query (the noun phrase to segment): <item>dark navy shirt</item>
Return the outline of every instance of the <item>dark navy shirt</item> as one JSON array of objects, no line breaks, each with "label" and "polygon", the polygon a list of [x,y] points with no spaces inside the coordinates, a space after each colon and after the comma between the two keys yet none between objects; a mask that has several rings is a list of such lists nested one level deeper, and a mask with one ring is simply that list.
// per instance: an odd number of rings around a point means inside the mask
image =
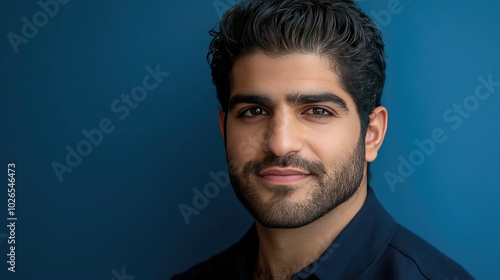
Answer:
[{"label": "dark navy shirt", "polygon": [[[371,188],[368,188],[367,198],[361,209],[323,254],[315,261],[292,276],[293,280],[368,279],[424,279],[457,280],[474,279],[461,266],[425,241],[394,221],[378,201]],[[253,279],[253,269],[257,260],[258,238],[256,229],[254,224],[242,238],[239,242],[208,260],[196,265],[184,273],[174,276],[172,280],[185,279],[235,279],[248,280]]]}]

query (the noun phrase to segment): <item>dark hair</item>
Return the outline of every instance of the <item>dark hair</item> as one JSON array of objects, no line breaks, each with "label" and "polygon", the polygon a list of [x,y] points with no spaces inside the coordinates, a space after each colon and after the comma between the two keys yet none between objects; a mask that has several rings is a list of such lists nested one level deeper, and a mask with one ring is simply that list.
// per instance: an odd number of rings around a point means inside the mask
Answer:
[{"label": "dark hair", "polygon": [[258,50],[272,56],[296,53],[311,53],[328,57],[334,70],[339,76],[341,84],[346,91],[351,94],[356,104],[361,124],[361,130],[363,137],[369,120],[369,116],[375,107],[379,106],[385,78],[385,69],[384,46],[380,32],[369,17],[353,1],[341,0],[245,0],[238,3],[224,14],[220,23],[220,31],[212,29],[209,34],[213,36],[207,56],[212,72],[212,79],[216,87],[218,99],[224,111],[227,112],[231,85],[231,71],[235,61],[239,58]]}]

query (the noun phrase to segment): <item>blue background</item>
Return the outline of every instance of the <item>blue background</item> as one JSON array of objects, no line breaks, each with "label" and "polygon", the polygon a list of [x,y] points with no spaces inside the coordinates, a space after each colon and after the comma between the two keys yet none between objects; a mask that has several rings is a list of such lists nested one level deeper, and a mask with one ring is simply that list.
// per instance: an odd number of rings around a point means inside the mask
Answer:
[{"label": "blue background", "polygon": [[[16,246],[16,274],[7,272],[6,255],[7,180],[0,189],[0,279],[120,279],[127,275],[137,279],[166,279],[234,243],[246,230],[253,220],[235,198],[231,187],[223,188],[198,215],[192,215],[188,226],[177,208],[181,202],[192,206],[193,188],[200,190],[213,180],[208,173],[226,171],[223,143],[218,130],[218,106],[205,57],[210,38],[207,32],[234,1],[70,1],[59,9],[16,54],[8,38],[9,31],[22,36],[23,16],[33,23],[33,15],[42,10],[37,1],[7,1],[0,2],[0,64],[1,123],[0,171],[6,179],[8,162],[16,163]],[[383,204],[396,219],[460,263],[478,279],[498,279],[500,258],[500,144],[500,86],[457,125],[444,119],[442,115],[474,94],[480,76],[500,82],[500,1],[442,1],[378,0],[357,2],[380,25],[386,45],[388,66],[383,101],[389,111],[389,128],[383,148],[372,168],[372,185]],[[51,164],[55,161],[64,164],[68,145],[74,149],[85,137],[81,131],[97,128],[102,118],[109,118],[115,127],[88,156],[59,182]],[[142,83],[148,65],[171,74],[122,120],[110,108],[112,102]],[[409,176],[391,186],[383,175],[388,171],[397,175],[401,157],[406,159],[418,148],[413,141],[429,138],[435,128],[441,128],[447,137]]]}]

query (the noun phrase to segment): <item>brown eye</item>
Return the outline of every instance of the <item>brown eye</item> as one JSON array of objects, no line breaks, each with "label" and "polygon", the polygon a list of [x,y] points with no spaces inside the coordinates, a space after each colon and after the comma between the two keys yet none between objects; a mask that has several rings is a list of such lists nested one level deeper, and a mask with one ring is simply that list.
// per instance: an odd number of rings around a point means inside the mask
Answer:
[{"label": "brown eye", "polygon": [[330,112],[323,108],[319,107],[314,107],[316,108],[312,108],[306,111],[307,114],[318,116],[324,116],[333,115]]},{"label": "brown eye", "polygon": [[253,107],[249,109],[248,109],[242,113],[242,116],[247,117],[251,117],[261,115],[263,115],[268,114],[260,107]]}]

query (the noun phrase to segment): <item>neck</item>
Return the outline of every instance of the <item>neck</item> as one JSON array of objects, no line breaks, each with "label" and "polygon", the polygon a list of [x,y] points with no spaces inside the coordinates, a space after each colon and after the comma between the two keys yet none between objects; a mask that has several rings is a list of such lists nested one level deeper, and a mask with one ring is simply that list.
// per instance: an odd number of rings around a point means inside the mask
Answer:
[{"label": "neck", "polygon": [[259,240],[258,266],[256,269],[256,279],[289,279],[292,275],[308,265],[320,257],[323,252],[327,249],[339,234],[359,211],[364,203],[367,193],[367,185],[364,179],[361,185],[352,197],[331,211],[320,218],[309,224],[299,228],[289,229],[266,228],[260,223],[256,222],[256,226]]}]

